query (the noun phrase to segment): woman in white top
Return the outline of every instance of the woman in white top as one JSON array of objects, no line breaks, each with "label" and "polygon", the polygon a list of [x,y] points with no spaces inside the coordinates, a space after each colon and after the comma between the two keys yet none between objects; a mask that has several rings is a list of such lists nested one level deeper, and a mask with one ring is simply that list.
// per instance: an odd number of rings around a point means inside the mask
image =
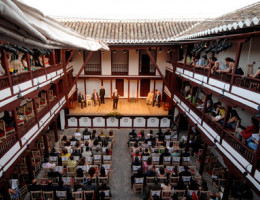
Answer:
[{"label": "woman in white top", "polygon": [[75,134],[74,132],[75,137],[81,137],[80,129],[78,128],[77,127]]},{"label": "woman in white top", "polygon": [[220,70],[226,70],[227,69],[226,65],[222,62],[218,61],[217,60],[215,57],[211,58],[210,63],[215,65],[211,68],[211,73],[212,75],[215,71]]},{"label": "woman in white top", "polygon": [[220,69],[216,70],[218,73],[231,73],[234,67],[235,63],[235,62],[232,58],[228,57],[225,59],[225,60],[227,68],[223,70],[219,68]]}]

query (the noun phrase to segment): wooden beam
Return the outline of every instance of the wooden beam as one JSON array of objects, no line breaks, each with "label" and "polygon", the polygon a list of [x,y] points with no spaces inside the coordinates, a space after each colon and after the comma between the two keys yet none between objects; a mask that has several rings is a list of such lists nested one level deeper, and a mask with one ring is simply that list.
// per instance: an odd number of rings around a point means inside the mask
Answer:
[{"label": "wooden beam", "polygon": [[163,81],[163,82],[167,87],[168,85],[166,81],[165,78],[161,72],[155,60],[152,56],[148,49],[149,48],[144,49],[146,50],[146,52],[148,55],[150,59],[156,68],[156,69],[161,77]]},{"label": "wooden beam", "polygon": [[9,65],[7,57],[7,52],[5,50],[1,50],[3,51],[3,55],[2,58],[3,56],[2,62],[3,60],[3,64],[5,71],[5,73],[8,77],[9,84],[12,96],[14,95],[13,88],[12,80],[11,77],[9,69]]},{"label": "wooden beam", "polygon": [[[76,51],[77,50],[73,50],[70,56],[66,62],[65,61],[65,66],[67,66],[70,61],[71,60],[73,56]],[[65,57],[66,59],[66,56]]]},{"label": "wooden beam", "polygon": [[88,62],[93,54],[92,50],[88,55],[81,67],[77,75],[74,80],[71,88],[70,89],[72,88],[77,81],[81,73]]},{"label": "wooden beam", "polygon": [[128,78],[128,102],[130,99],[129,100],[130,97],[130,80]]},{"label": "wooden beam", "polygon": [[137,81],[137,102],[139,99],[139,78]]}]

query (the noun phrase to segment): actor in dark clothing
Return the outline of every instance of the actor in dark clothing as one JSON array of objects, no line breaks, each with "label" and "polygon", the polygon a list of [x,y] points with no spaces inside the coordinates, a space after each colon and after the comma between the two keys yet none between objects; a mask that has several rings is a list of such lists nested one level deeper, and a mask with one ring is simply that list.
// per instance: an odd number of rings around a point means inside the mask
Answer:
[{"label": "actor in dark clothing", "polygon": [[92,98],[94,102],[94,105],[95,107],[98,101],[99,105],[100,107],[100,102],[98,93],[97,93],[95,89],[92,94]]},{"label": "actor in dark clothing", "polygon": [[99,93],[101,100],[101,105],[103,103],[104,104],[105,90],[103,86],[102,85]]},{"label": "actor in dark clothing", "polygon": [[119,96],[117,89],[115,89],[115,91],[112,96],[113,98],[113,109],[117,109]]},{"label": "actor in dark clothing", "polygon": [[81,105],[82,110],[84,105],[85,108],[86,106],[86,101],[83,94],[82,93],[81,91],[78,96],[78,101]]},{"label": "actor in dark clothing", "polygon": [[154,106],[156,102],[158,104],[158,108],[160,108],[161,95],[159,91],[157,89],[153,102],[153,106]]}]

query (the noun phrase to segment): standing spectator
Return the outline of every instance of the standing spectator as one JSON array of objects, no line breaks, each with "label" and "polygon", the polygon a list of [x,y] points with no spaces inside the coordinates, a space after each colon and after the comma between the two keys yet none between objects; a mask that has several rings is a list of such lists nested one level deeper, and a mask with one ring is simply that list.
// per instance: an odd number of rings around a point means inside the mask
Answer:
[{"label": "standing spectator", "polygon": [[104,98],[105,96],[105,90],[103,86],[101,86],[101,88],[99,92],[99,94],[101,101],[101,105],[102,103],[105,104]]}]

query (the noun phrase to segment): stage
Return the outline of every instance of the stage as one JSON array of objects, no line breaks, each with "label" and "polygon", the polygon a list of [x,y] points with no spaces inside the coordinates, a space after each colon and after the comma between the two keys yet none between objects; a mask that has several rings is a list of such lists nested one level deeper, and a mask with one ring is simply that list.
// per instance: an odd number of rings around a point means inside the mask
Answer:
[{"label": "stage", "polygon": [[[124,116],[136,116],[140,115],[145,116],[163,116],[168,115],[168,111],[163,109],[163,103],[160,104],[162,105],[159,109],[157,106],[147,105],[145,99],[139,99],[138,101],[134,102],[135,101],[130,102],[126,99],[119,99],[117,111]],[[113,111],[113,101],[109,99],[105,99],[105,104],[101,104],[100,106],[96,105],[97,106],[91,105],[90,105],[85,108],[81,109],[80,105],[78,102],[74,102],[74,108],[69,110],[70,115],[81,115],[90,116],[88,115],[95,116],[103,116]]]}]

